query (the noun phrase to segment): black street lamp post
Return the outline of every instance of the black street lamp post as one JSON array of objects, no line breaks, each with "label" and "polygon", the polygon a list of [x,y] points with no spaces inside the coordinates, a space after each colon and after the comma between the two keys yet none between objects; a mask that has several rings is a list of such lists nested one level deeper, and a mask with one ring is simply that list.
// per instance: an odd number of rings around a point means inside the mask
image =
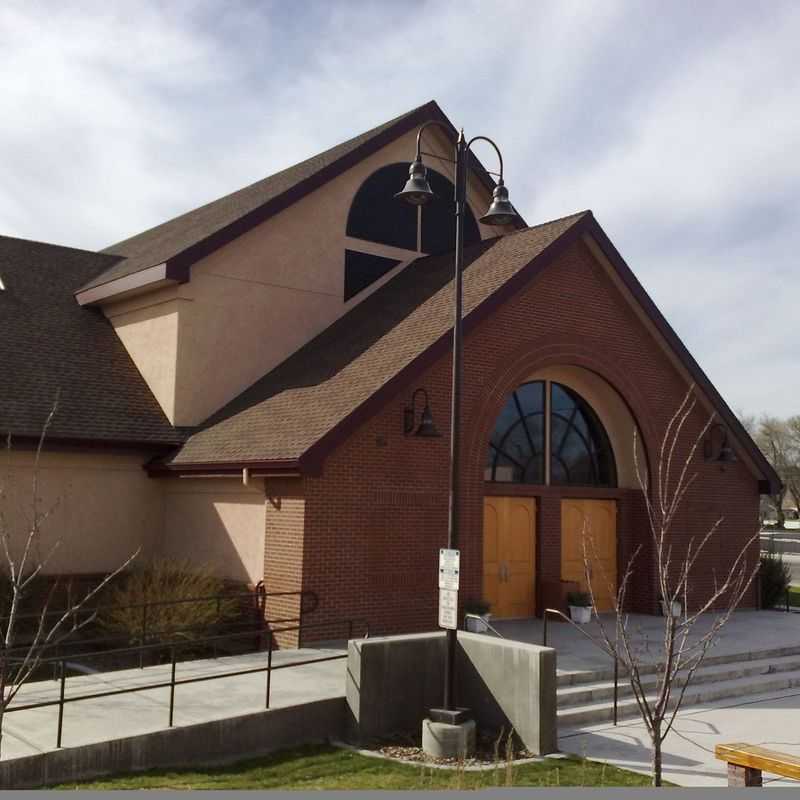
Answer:
[{"label": "black street lamp post", "polygon": [[[513,224],[520,218],[508,199],[508,191],[503,182],[503,165],[502,156],[496,144],[487,137],[477,136],[467,142],[461,129],[455,147],[455,208],[454,305],[449,480],[449,509],[447,547],[452,550],[458,548],[460,484],[459,464],[460,460],[460,425],[463,345],[462,338],[462,285],[464,220],[466,205],[467,164],[468,154],[473,143],[480,140],[490,143],[498,155],[500,170],[491,205],[484,216],[479,219],[482,224],[497,226]],[[438,125],[450,133],[450,128],[437,121],[429,121],[422,125],[417,133],[416,156],[409,169],[409,178],[404,188],[394,196],[415,205],[425,204],[435,196],[428,183],[426,169],[422,162],[421,140],[423,131],[431,125]],[[447,629],[447,638],[444,685],[444,701],[442,709],[431,709],[432,721],[459,724],[465,720],[464,710],[454,708],[454,688],[456,629]]]}]

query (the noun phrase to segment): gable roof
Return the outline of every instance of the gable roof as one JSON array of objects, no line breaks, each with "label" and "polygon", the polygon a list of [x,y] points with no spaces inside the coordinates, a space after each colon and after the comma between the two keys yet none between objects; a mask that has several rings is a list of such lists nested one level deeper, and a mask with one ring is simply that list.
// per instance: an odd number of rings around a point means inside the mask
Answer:
[{"label": "gable roof", "polygon": [[[169,461],[170,466],[201,463],[296,462],[351,413],[378,393],[397,373],[451,332],[451,292],[453,253],[416,259],[415,261],[210,418]],[[465,250],[464,297],[465,316],[508,282],[510,278],[584,217],[582,213],[502,237],[486,240]]]},{"label": "gable roof", "polygon": [[[104,253],[116,255],[123,258],[83,283],[76,295],[156,266],[166,264],[162,277],[185,282],[191,264],[287,207],[398,137],[429,120],[437,120],[448,126],[455,140],[456,130],[434,100],[293,166],[105,249]],[[471,168],[488,187],[494,187],[494,182],[475,156],[471,155]]]},{"label": "gable roof", "polygon": [[117,260],[112,256],[0,235],[0,274],[5,288],[0,293],[0,330],[3,336],[0,357],[0,433],[22,438],[37,438],[58,394],[58,409],[48,433],[48,439],[175,445],[181,440],[169,422],[107,319],[98,310],[79,307],[72,294],[73,287]]},{"label": "gable roof", "polygon": [[[154,469],[168,469],[252,466],[316,470],[326,452],[397,389],[410,367],[423,368],[444,353],[451,340],[452,253],[418,259],[223,408],[190,437],[180,449]],[[744,447],[771,488],[781,484],[778,476],[616,250],[589,210],[477,244],[465,251],[464,296],[464,325],[467,330],[514,293],[567,246],[586,232],[594,238],[622,280],[699,387],[705,393],[737,441]]]}]

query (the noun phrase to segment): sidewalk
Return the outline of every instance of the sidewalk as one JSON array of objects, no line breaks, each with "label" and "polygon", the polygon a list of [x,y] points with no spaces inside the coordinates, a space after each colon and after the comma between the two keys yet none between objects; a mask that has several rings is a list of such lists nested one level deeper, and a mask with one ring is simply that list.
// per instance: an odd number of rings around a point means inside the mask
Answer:
[{"label": "sidewalk", "polygon": [[[726,764],[713,758],[714,746],[719,743],[740,742],[762,746],[800,757],[800,692],[752,696],[738,700],[730,700],[682,711],[663,745],[663,775],[665,779],[681,786],[704,787],[727,786]],[[558,737],[561,750],[643,773],[650,772],[649,737],[643,723],[630,722],[614,727],[606,724],[572,732],[565,731]],[[800,789],[799,783],[764,773],[765,785]]]}]

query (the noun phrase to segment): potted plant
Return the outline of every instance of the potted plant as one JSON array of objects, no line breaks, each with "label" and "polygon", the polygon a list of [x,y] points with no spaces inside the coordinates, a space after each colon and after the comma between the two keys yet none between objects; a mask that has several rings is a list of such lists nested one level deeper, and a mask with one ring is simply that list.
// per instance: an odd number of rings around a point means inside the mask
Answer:
[{"label": "potted plant", "polygon": [[[671,613],[674,618],[680,617],[682,612],[682,606],[681,602],[677,600],[673,600],[671,604]],[[660,602],[663,616],[669,616],[670,604],[662,598]]]},{"label": "potted plant", "polygon": [[592,608],[590,595],[582,591],[575,591],[567,593],[567,602],[569,609],[571,620],[579,624],[585,624],[590,622]]},{"label": "potted plant", "polygon": [[472,632],[487,632],[491,616],[490,612],[490,603],[482,599],[476,599],[472,598],[464,601],[465,623],[465,630]]}]

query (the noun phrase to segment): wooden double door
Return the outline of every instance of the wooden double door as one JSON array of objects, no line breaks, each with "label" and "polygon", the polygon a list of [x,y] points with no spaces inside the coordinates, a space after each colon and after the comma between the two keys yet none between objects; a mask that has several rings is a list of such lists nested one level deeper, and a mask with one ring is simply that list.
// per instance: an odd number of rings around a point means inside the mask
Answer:
[{"label": "wooden double door", "polygon": [[536,533],[535,502],[534,498],[498,497],[485,497],[484,502],[483,562],[483,579],[484,597],[491,605],[491,613],[497,618],[520,618],[533,616],[535,609],[535,549]]},{"label": "wooden double door", "polygon": [[584,552],[587,558],[592,590],[598,612],[613,610],[613,598],[617,590],[617,563],[616,500],[563,499],[561,509],[561,579],[578,583],[583,591],[589,590]]}]

